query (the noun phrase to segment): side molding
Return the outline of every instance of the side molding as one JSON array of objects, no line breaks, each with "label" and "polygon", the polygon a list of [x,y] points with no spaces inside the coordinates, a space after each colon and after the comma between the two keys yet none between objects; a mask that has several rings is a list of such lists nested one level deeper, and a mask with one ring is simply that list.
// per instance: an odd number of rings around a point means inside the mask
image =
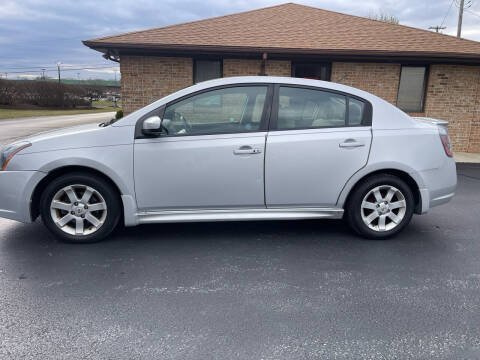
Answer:
[{"label": "side molding", "polygon": [[258,208],[256,209],[212,209],[186,210],[147,212],[142,212],[137,214],[139,224],[150,223],[194,222],[211,221],[235,221],[258,220],[283,220],[306,219],[331,218],[338,219],[343,217],[343,209],[335,208],[274,208],[272,209]]}]

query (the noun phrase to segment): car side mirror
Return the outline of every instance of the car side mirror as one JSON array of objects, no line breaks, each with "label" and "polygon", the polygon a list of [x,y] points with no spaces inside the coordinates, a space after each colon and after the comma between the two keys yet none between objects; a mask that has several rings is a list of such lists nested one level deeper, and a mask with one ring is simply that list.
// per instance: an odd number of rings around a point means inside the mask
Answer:
[{"label": "car side mirror", "polygon": [[143,121],[142,128],[142,132],[145,136],[152,137],[158,137],[162,134],[161,125],[162,120],[161,120],[159,116],[152,116]]}]

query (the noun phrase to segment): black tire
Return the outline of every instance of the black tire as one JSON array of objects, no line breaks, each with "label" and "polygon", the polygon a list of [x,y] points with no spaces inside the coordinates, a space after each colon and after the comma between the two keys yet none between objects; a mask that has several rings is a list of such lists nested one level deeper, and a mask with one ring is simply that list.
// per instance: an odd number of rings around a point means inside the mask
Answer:
[{"label": "black tire", "polygon": [[[39,205],[41,218],[46,227],[57,237],[64,242],[73,243],[93,243],[104,239],[115,229],[119,222],[121,215],[121,202],[119,196],[114,188],[106,181],[101,177],[91,173],[75,172],[60,176],[51,182],[44,190],[41,196]],[[50,207],[53,198],[57,192],[66,187],[78,184],[88,186],[96,190],[103,198],[107,206],[106,216],[101,226],[93,233],[82,235],[69,234],[58,227],[55,223],[52,217]]]},{"label": "black tire", "polygon": [[[414,212],[415,202],[412,190],[407,183],[400,178],[390,174],[378,174],[365,179],[356,186],[352,191],[345,208],[345,218],[351,228],[358,234],[367,239],[382,240],[390,238],[401,232],[410,221]],[[373,230],[366,224],[362,218],[362,203],[365,196],[372,190],[379,186],[392,186],[399,190],[404,197],[406,208],[402,220],[392,229],[383,231]],[[377,211],[372,209],[372,212]]]}]

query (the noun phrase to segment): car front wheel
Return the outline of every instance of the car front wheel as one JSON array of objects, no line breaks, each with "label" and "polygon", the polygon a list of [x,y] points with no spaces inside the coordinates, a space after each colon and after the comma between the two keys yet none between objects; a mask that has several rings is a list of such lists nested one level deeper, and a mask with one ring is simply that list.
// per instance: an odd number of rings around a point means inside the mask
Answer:
[{"label": "car front wheel", "polygon": [[102,178],[93,174],[73,173],[60,176],[46,187],[40,199],[40,210],[42,219],[47,228],[63,241],[77,243],[89,243],[102,240],[112,232],[118,223],[121,214],[119,198],[112,186]]},{"label": "car front wheel", "polygon": [[346,218],[351,228],[364,237],[372,239],[386,239],[398,233],[410,222],[413,212],[415,203],[412,191],[406,182],[394,175],[386,174],[380,174],[366,179],[355,188],[346,208]]}]

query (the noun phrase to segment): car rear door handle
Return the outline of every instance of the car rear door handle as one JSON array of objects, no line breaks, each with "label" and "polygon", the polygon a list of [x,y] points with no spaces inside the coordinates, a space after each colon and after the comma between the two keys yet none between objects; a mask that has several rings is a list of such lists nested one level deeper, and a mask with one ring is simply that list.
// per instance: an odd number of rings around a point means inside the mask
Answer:
[{"label": "car rear door handle", "polygon": [[261,149],[257,148],[253,148],[250,146],[242,146],[239,148],[234,150],[233,153],[236,155],[255,154],[259,154],[263,151]]},{"label": "car rear door handle", "polygon": [[343,142],[339,144],[339,147],[344,148],[354,148],[361,147],[365,146],[365,142],[361,141],[358,141],[354,139],[348,139]]}]

